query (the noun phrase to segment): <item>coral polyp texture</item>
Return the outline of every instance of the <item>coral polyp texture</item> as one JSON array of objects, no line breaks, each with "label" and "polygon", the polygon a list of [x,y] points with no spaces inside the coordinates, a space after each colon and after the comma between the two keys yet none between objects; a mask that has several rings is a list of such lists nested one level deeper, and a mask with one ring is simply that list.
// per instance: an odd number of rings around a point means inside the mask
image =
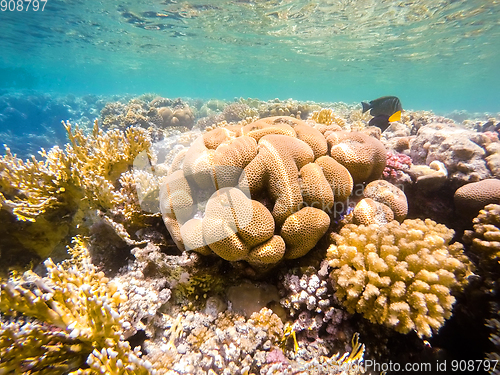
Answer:
[{"label": "coral polyp texture", "polygon": [[500,179],[486,179],[481,181],[467,184],[457,189],[454,195],[454,200],[457,211],[465,216],[474,216],[484,207],[489,204],[500,204]]},{"label": "coral polyp texture", "polygon": [[396,186],[385,180],[375,180],[366,185],[362,194],[364,198],[357,203],[352,213],[352,218],[354,223],[367,225],[372,224],[385,224],[390,222],[394,219],[401,222],[405,219],[408,212],[408,205],[406,196],[403,191]]},{"label": "coral polyp texture", "polygon": [[[179,248],[193,250],[206,255],[212,252],[229,261],[245,260],[253,265],[264,266],[276,264],[282,259],[292,259],[301,257],[311,250],[327,231],[334,203],[343,201],[350,195],[353,187],[353,180],[347,168],[327,155],[328,149],[327,142],[323,134],[313,126],[293,117],[280,116],[260,119],[251,123],[238,126],[219,127],[204,134],[194,141],[175,170],[162,180],[160,196],[160,206],[165,224]],[[375,156],[372,162],[385,164],[385,150],[381,162]],[[380,164],[375,174],[381,174]],[[364,165],[370,167],[371,163],[367,160]],[[368,143],[376,141],[362,139]]]},{"label": "coral polyp texture", "polygon": [[396,186],[384,180],[376,180],[368,184],[364,189],[363,194],[366,198],[370,198],[389,207],[394,214],[394,218],[401,223],[405,219],[408,212],[408,205],[406,196],[402,190]]},{"label": "coral polyp texture", "polygon": [[[60,373],[85,374],[149,374],[152,366],[138,357],[139,353],[132,350],[128,342],[122,340],[123,323],[117,311],[119,305],[126,300],[126,296],[100,272],[93,266],[86,248],[81,239],[76,239],[72,252],[74,256],[72,260],[55,265],[50,258],[44,262],[48,275],[42,278],[32,272],[27,272],[21,277],[0,284],[1,297],[0,302],[0,373],[10,373],[20,371],[27,374]],[[85,364],[90,368],[84,370]]]},{"label": "coral polyp texture", "polygon": [[477,217],[473,219],[473,230],[466,230],[464,234],[464,242],[471,245],[471,249],[476,253],[482,262],[489,263],[500,260],[500,205],[496,204],[489,204],[482,209]]},{"label": "coral polyp texture", "polygon": [[386,325],[402,333],[414,331],[421,337],[429,337],[440,328],[451,315],[455,298],[451,293],[461,291],[466,284],[470,261],[463,253],[463,246],[458,243],[450,244],[454,231],[429,219],[418,220],[406,220],[401,224],[396,221],[383,225],[360,225],[348,224],[341,229],[340,233],[333,235],[335,243],[328,248],[327,257],[333,270],[331,274],[336,290],[336,296],[351,313],[360,313],[371,322]]},{"label": "coral polyp texture", "polygon": [[411,158],[407,155],[396,152],[388,151],[387,154],[387,158],[386,167],[384,168],[383,175],[384,178],[392,183],[404,182],[408,182],[409,178],[407,173],[410,168],[412,164]]},{"label": "coral polyp texture", "polygon": [[330,148],[330,154],[334,159],[347,168],[351,175],[355,184],[359,183],[372,181],[381,177],[386,165],[386,150],[383,144],[377,139],[361,132],[356,132],[336,131],[327,136],[327,141]]}]

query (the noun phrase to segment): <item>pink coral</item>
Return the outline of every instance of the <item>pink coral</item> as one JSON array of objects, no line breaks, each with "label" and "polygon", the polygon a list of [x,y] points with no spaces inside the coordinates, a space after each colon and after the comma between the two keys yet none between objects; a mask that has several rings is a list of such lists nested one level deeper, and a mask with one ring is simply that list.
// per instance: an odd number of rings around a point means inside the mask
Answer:
[{"label": "pink coral", "polygon": [[412,159],[407,155],[395,152],[389,151],[388,150],[387,155],[386,167],[384,168],[383,175],[385,179],[390,180],[396,180],[400,179],[401,175],[407,171],[408,171],[412,164]]}]

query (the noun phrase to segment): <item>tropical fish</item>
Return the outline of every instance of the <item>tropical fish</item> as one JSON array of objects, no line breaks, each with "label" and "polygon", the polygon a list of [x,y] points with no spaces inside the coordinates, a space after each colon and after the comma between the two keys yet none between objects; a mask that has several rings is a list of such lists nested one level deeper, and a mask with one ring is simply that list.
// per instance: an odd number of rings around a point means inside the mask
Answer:
[{"label": "tropical fish", "polygon": [[386,117],[388,122],[399,121],[401,118],[402,105],[398,97],[392,96],[385,96],[373,100],[368,103],[364,102],[361,102],[363,109],[362,111],[363,113],[371,109],[370,114],[375,117],[380,116],[385,116],[380,118],[375,122],[382,123],[383,118]]},{"label": "tropical fish", "polygon": [[379,115],[374,117],[369,121],[368,126],[376,126],[380,128],[382,132],[389,127],[390,124],[389,119],[390,117],[386,115]]}]

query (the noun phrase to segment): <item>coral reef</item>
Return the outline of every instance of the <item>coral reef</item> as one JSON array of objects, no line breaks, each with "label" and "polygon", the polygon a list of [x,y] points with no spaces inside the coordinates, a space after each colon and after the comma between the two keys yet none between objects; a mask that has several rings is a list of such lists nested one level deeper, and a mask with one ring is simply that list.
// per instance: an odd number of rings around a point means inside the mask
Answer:
[{"label": "coral reef", "polygon": [[[21,160],[9,148],[0,159],[0,288],[0,373],[136,374],[363,374],[363,358],[404,363],[429,362],[444,358],[499,358],[493,351],[498,341],[498,315],[487,315],[487,304],[498,299],[500,206],[482,198],[498,199],[494,191],[461,193],[476,186],[476,180],[487,185],[500,169],[500,146],[497,123],[487,116],[465,122],[461,129],[452,120],[425,112],[407,111],[385,131],[367,125],[370,115],[361,113],[360,105],[253,99],[219,100],[168,99],[149,94],[133,99],[117,96],[100,112],[105,132],[86,118],[81,127],[64,123],[69,144],[42,151],[40,157]],[[460,235],[471,223],[453,212],[453,193],[459,188],[456,195],[483,208],[464,235],[465,250],[476,268],[474,272],[459,243],[452,243],[453,229]],[[100,97],[87,97],[94,112],[82,110],[81,116],[97,115],[104,104]],[[64,99],[71,117],[84,99]],[[71,259],[55,264],[68,255],[64,247],[77,235],[86,236],[85,245],[79,236],[69,251]],[[489,316],[492,349],[487,348],[489,331],[482,325]],[[30,261],[35,272],[18,273],[20,263],[26,268]],[[403,221],[406,216],[432,219]],[[48,273],[37,261],[50,257],[45,263]],[[1,115],[16,115],[9,107]]]},{"label": "coral reef", "polygon": [[254,99],[239,99],[239,103],[248,105],[249,107],[257,109],[260,118],[275,116],[290,116],[302,119],[307,119],[309,115],[312,111],[319,110],[320,106],[314,103],[306,102],[305,103],[290,99],[284,100],[275,99],[264,102]]},{"label": "coral reef", "polygon": [[[118,307],[127,297],[90,262],[90,257],[82,240],[77,238],[71,251],[74,255],[72,260],[55,265],[50,258],[43,263],[47,269],[47,276],[42,278],[32,272],[27,272],[20,278],[8,280],[0,285],[1,291],[0,308],[2,323],[0,331],[0,370],[5,373],[22,369],[30,374],[44,373],[48,371],[65,372],[76,370],[86,364],[95,371],[113,374],[149,374],[152,367],[150,363],[139,359],[140,353],[131,349],[129,343],[122,339],[123,323],[117,311]],[[91,373],[87,369],[77,373]],[[6,316],[19,317],[17,321]]]},{"label": "coral reef", "polygon": [[131,126],[137,126],[145,128],[156,128],[179,127],[191,128],[195,122],[195,116],[190,106],[179,98],[174,100],[160,97],[156,97],[152,100],[147,96],[131,99],[126,105],[122,102],[112,102],[107,104],[101,111],[101,123],[105,129],[112,129],[116,128],[125,129]]},{"label": "coral reef", "polygon": [[337,297],[351,313],[358,312],[372,322],[387,325],[402,333],[407,333],[413,330],[420,336],[430,337],[433,331],[437,331],[451,315],[451,311],[455,300],[452,293],[461,290],[467,282],[467,277],[469,270],[469,260],[463,253],[462,247],[460,243],[448,244],[453,236],[453,231],[428,219],[425,222],[421,220],[406,220],[401,224],[395,221],[382,226],[374,224],[367,226],[350,224],[343,227],[339,234],[333,234],[335,243],[330,246],[327,256],[333,269],[331,276],[335,284]]},{"label": "coral reef", "polygon": [[310,119],[320,124],[331,125],[337,125],[341,127],[341,128],[345,128],[346,122],[343,118],[334,113],[333,109],[328,108],[324,108],[319,111],[312,112]]}]

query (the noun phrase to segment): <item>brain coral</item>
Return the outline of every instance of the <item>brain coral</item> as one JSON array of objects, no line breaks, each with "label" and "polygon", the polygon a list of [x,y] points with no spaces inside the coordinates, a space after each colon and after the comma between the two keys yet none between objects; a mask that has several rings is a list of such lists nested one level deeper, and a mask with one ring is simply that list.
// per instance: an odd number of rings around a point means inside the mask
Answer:
[{"label": "brain coral", "polygon": [[394,214],[390,207],[383,203],[381,203],[370,198],[364,198],[356,205],[353,211],[353,218],[355,223],[367,225],[372,224],[386,224],[394,220]]},{"label": "brain coral", "polygon": [[500,203],[500,180],[496,179],[486,179],[478,182],[467,184],[457,189],[454,195],[454,200],[457,211],[465,216],[474,216],[486,205],[491,204]]},{"label": "brain coral", "polygon": [[334,159],[347,168],[351,175],[355,184],[374,180],[381,177],[386,165],[386,150],[383,144],[377,139],[363,133],[355,132],[338,131],[332,133],[327,137],[327,141],[330,148],[330,154]]},{"label": "brain coral", "polygon": [[350,313],[358,312],[373,323],[384,324],[402,333],[407,333],[413,330],[420,336],[430,337],[433,331],[437,331],[451,315],[452,307],[455,301],[452,292],[463,288],[467,282],[470,261],[464,254],[462,245],[458,243],[450,244],[454,231],[429,219],[418,220],[406,220],[401,224],[396,221],[381,226],[374,224],[368,226],[349,224],[343,227],[339,234],[334,235],[335,242],[328,250],[327,257],[333,270],[330,275],[337,290],[335,295],[347,308]]},{"label": "brain coral", "polygon": [[368,184],[365,188],[363,194],[366,198],[370,198],[377,202],[387,205],[393,211],[395,220],[400,222],[405,219],[408,212],[408,205],[406,196],[402,190],[385,180],[376,180]]},{"label": "brain coral", "polygon": [[346,168],[326,154],[328,150],[326,139],[321,132],[296,118],[282,116],[261,119],[235,126],[214,128],[196,139],[184,155],[176,159],[176,165],[162,181],[160,191],[160,207],[165,224],[180,250],[193,250],[203,254],[214,253],[229,261],[244,260],[256,266],[274,264],[283,258],[299,258],[313,248],[329,227],[332,208],[335,201],[345,200],[352,193],[353,179]]}]

